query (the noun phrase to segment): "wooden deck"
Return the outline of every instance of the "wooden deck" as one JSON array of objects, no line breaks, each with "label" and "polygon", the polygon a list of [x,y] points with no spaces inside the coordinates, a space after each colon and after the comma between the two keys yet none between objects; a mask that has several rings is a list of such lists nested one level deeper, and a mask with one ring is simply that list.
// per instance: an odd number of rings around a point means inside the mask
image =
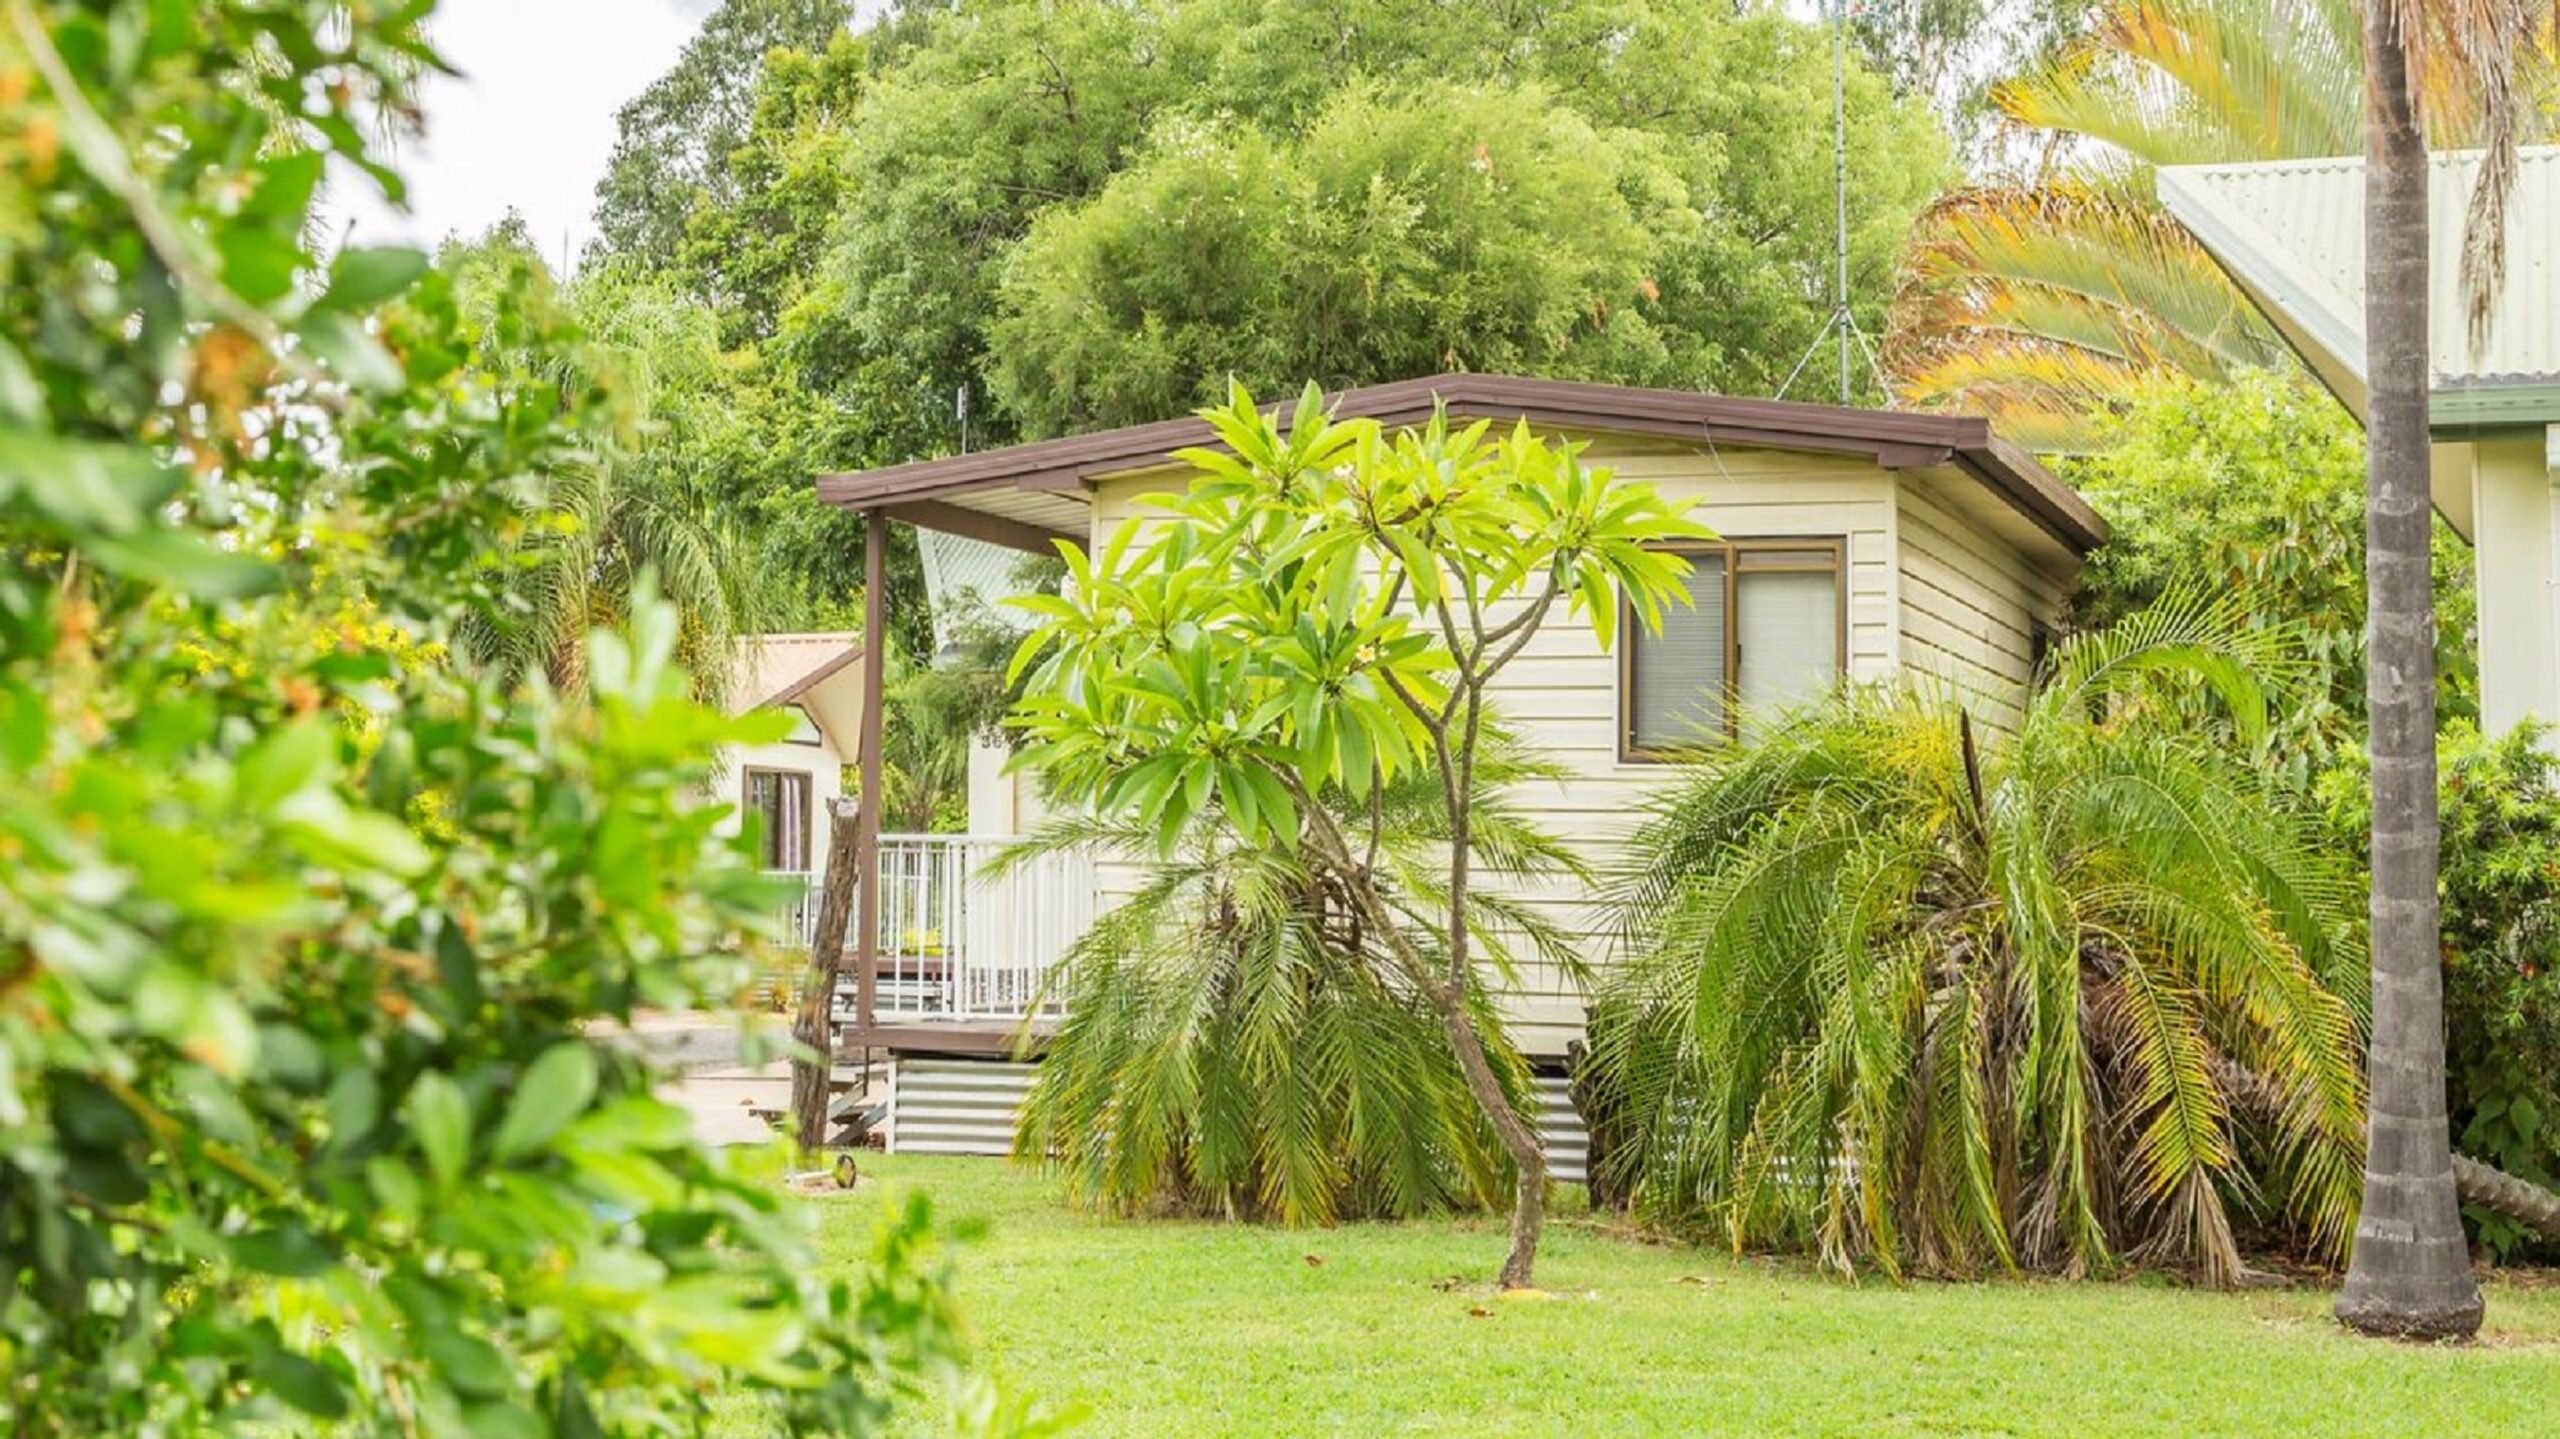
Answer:
[{"label": "wooden deck", "polygon": [[[873,1048],[900,1055],[934,1055],[974,1058],[1013,1058],[1024,1033],[1024,1022],[1017,1019],[961,1019],[953,1020],[883,1020],[867,1028],[847,1026],[839,1034],[839,1054]],[[1029,1030],[1029,1052],[1036,1055],[1054,1030],[1055,1020],[1033,1020]]]}]

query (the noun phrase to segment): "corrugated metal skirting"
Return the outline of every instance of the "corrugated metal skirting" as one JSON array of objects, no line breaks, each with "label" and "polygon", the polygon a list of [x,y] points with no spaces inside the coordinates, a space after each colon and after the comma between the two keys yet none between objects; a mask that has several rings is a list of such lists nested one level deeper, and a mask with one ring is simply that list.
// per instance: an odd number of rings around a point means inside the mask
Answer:
[{"label": "corrugated metal skirting", "polygon": [[[890,1063],[888,1124],[884,1143],[891,1153],[1002,1155],[1010,1153],[1015,1117],[1030,1084],[1034,1066],[1025,1062],[895,1056]],[[1586,1178],[1587,1135],[1563,1077],[1541,1075],[1537,1078],[1540,1126],[1555,1179],[1581,1184]]]}]

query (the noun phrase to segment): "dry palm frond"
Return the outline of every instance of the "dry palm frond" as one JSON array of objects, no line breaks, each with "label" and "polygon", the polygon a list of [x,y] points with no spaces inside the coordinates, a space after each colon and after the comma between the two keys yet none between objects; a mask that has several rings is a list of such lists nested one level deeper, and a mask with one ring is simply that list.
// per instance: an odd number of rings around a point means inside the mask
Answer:
[{"label": "dry palm frond", "polygon": [[[1980,412],[2038,448],[2085,450],[2095,439],[2092,421],[2141,381],[2167,372],[2218,380],[2235,367],[2285,363],[2285,347],[2213,261],[2149,197],[2149,170],[2160,165],[2271,160],[2363,152],[2361,7],[2352,0],[2111,0],[2077,41],[2044,68],[1996,87],[1993,99],[2012,124],[2047,135],[2079,168],[2035,183],[1956,193],[1934,206],[1917,225],[1886,336],[1888,380],[1903,404]],[[2461,0],[2442,6],[2405,1],[2425,15],[2413,65],[2432,144],[2486,146],[2464,258],[2477,322],[2503,263],[2501,214],[2516,140],[2527,137],[2560,75],[2549,43],[2485,44],[2474,31],[2492,22],[2510,24],[2537,0]]]},{"label": "dry palm frond", "polygon": [[1995,88],[1992,100],[2013,123],[2093,140],[2126,160],[2151,165],[2356,153],[2361,149],[2361,46],[2357,7],[2352,0],[2117,0],[2095,15],[2083,37],[2046,67]]},{"label": "dry palm frond", "polygon": [[2282,362],[2284,345],[2189,235],[2123,186],[2064,182],[2038,188],[1976,189],[1951,193],[1926,212],[1907,258],[1888,333],[1887,364],[1902,400],[1919,408],[1952,408],[1991,415],[2012,439],[2046,450],[2086,449],[2095,419],[2145,381],[2178,373],[2221,376],[2233,370]]}]

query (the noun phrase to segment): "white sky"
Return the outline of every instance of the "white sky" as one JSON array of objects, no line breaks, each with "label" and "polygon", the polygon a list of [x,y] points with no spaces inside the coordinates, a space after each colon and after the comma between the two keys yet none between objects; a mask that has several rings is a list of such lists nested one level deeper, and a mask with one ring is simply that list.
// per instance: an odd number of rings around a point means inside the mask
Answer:
[{"label": "white sky", "polygon": [[616,110],[674,63],[710,6],[709,0],[442,0],[430,34],[460,78],[432,77],[423,89],[426,136],[402,151],[397,164],[409,181],[409,214],[387,207],[369,178],[353,173],[332,177],[332,240],[351,222],[356,243],[434,243],[452,233],[476,234],[516,208],[549,258],[574,257],[592,233],[593,191],[614,144]]}]

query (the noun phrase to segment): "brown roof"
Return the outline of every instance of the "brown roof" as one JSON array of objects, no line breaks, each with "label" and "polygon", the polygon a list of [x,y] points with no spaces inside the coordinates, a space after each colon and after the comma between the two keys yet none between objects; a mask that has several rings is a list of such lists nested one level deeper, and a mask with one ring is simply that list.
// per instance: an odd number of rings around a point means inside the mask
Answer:
[{"label": "brown roof", "polygon": [[738,644],[739,681],[731,696],[733,708],[742,711],[788,703],[859,658],[862,652],[858,633],[850,631],[771,633],[743,637]]},{"label": "brown roof", "polygon": [[[1992,434],[1988,420],[1598,384],[1473,374],[1445,374],[1336,392],[1328,400],[1337,417],[1366,417],[1390,426],[1427,420],[1437,400],[1457,419],[1526,420],[1542,427],[1782,449],[1864,454],[1892,470],[1946,464],[1962,469],[2076,552],[2085,553],[2103,541],[2108,529],[2089,504],[2024,451]],[[973,490],[1079,492],[1092,479],[1160,464],[1181,448],[1208,443],[1214,436],[1205,420],[1187,417],[816,479],[820,499],[847,508],[904,510],[928,526],[952,507],[940,502]]]}]

